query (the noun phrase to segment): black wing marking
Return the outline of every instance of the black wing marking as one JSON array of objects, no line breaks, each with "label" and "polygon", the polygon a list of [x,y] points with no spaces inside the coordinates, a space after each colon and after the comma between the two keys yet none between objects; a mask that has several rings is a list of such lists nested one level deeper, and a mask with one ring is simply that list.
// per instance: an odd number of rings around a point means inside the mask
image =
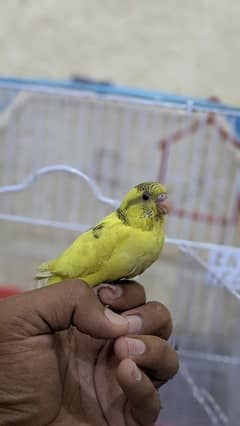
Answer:
[{"label": "black wing marking", "polygon": [[123,209],[119,208],[116,210],[118,218],[125,224],[128,225],[128,219],[126,213]]},{"label": "black wing marking", "polygon": [[93,228],[92,227],[92,231],[94,238],[99,239],[101,235],[102,231],[104,227],[104,223],[100,223],[97,225]]}]

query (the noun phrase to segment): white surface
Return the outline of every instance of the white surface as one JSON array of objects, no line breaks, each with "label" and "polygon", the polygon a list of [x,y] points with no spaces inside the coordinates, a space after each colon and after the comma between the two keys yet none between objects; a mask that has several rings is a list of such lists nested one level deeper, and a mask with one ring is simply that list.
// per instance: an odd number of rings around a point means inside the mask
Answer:
[{"label": "white surface", "polygon": [[75,73],[100,78],[111,79],[121,84],[151,88],[182,94],[206,97],[212,95],[217,95],[227,102],[239,105],[240,97],[238,88],[240,69],[239,46],[240,27],[239,23],[240,3],[226,0],[200,0],[196,2],[189,0],[170,0],[166,2],[154,0],[147,1],[141,0],[104,0],[100,2],[96,0],[43,0],[39,2],[28,0],[11,0],[7,2],[1,1],[0,38],[1,74],[14,76],[67,77]]}]

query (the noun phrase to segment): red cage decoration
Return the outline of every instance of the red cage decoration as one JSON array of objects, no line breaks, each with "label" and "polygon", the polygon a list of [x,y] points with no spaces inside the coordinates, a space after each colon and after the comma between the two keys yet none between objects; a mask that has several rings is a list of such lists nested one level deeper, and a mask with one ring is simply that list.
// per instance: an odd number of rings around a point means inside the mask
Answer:
[{"label": "red cage decoration", "polygon": [[[170,150],[172,144],[179,142],[185,137],[190,134],[194,134],[202,125],[209,126],[214,126],[222,142],[228,141],[235,149],[240,149],[240,144],[228,129],[224,127],[215,114],[209,112],[204,119],[197,119],[183,129],[178,130],[166,138],[160,140],[159,145],[161,152],[161,160],[158,175],[158,181],[164,183],[166,180]],[[237,222],[240,210],[240,189],[235,201],[235,205],[231,216],[220,216],[216,214],[203,213],[196,211],[189,211],[183,208],[177,209],[173,207],[170,213],[175,216],[187,218],[191,220],[211,224],[219,224],[223,226],[230,225],[235,225]]]}]

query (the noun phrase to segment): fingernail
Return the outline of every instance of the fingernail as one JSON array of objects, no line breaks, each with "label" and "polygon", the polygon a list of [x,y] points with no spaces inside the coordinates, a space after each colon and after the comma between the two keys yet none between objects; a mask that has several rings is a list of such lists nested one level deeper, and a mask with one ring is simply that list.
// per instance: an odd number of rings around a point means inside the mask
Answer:
[{"label": "fingernail", "polygon": [[122,316],[117,314],[108,308],[105,308],[104,313],[105,315],[110,321],[116,325],[126,325],[127,323],[127,319]]},{"label": "fingernail", "polygon": [[139,369],[136,365],[135,363],[132,369],[132,373],[131,373],[133,378],[137,381],[141,381],[142,375],[141,371]]},{"label": "fingernail", "polygon": [[142,326],[143,322],[141,317],[138,315],[127,315],[126,317],[129,323],[129,325],[128,329],[129,333],[137,333],[141,331],[142,330]]},{"label": "fingernail", "polygon": [[118,298],[122,296],[123,292],[122,288],[116,285],[117,286],[107,286],[100,289],[101,291],[101,295],[108,299],[114,299]]},{"label": "fingernail", "polygon": [[127,343],[128,347],[128,355],[131,356],[139,355],[144,353],[146,348],[146,347],[143,341],[141,340],[129,338],[126,338]]}]

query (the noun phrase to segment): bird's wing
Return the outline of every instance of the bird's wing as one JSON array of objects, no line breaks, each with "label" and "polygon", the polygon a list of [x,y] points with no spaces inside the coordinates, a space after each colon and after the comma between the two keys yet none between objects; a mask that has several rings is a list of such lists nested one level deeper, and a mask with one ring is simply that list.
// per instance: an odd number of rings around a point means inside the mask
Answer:
[{"label": "bird's wing", "polygon": [[57,258],[48,264],[51,274],[65,278],[75,278],[79,277],[83,278],[98,271],[110,258],[117,245],[127,236],[127,227],[119,222],[119,220],[116,215],[111,214],[93,228],[82,234]]}]

